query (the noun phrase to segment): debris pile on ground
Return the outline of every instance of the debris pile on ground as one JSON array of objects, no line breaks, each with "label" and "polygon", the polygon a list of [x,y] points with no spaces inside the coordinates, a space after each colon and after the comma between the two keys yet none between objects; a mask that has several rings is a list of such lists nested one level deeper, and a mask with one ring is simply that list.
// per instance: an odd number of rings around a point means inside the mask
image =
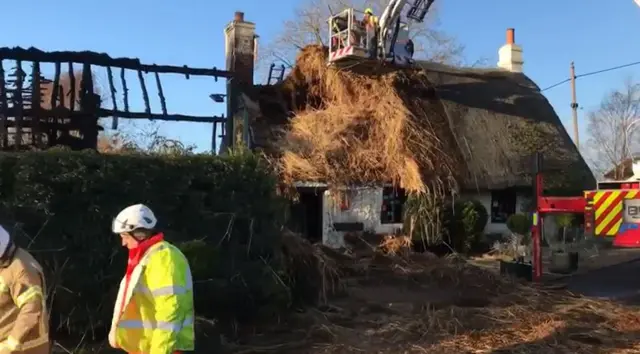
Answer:
[{"label": "debris pile on ground", "polygon": [[[327,287],[320,288],[326,301],[321,305],[292,316],[259,335],[252,335],[249,341],[233,349],[237,353],[431,353],[640,353],[640,307],[587,299],[564,291],[532,286],[505,279],[454,257],[440,258],[428,253],[393,256],[379,251],[347,255],[318,246],[299,244],[298,249],[313,249],[312,253],[324,260],[315,264],[322,268],[316,272],[331,274],[332,289],[342,289],[327,298]],[[341,286],[334,286],[338,275]]]},{"label": "debris pile on ground", "polygon": [[[280,149],[279,163],[283,175],[287,180],[327,182],[334,185],[345,185],[395,182],[410,191],[422,192],[430,189],[433,184],[450,186],[457,178],[461,158],[452,136],[446,119],[423,70],[417,69],[391,69],[372,64],[359,70],[344,70],[327,66],[327,50],[317,46],[309,46],[302,50],[291,73],[279,87],[293,114],[275,145]],[[263,116],[270,117],[270,113],[263,108]]]}]

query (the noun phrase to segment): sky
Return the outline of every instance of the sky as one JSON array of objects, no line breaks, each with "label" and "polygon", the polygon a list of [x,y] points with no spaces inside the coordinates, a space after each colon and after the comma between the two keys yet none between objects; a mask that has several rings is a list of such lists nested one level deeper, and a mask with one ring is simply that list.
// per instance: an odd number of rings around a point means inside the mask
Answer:
[{"label": "sky", "polygon": [[[11,3],[10,12],[23,16],[3,16],[4,28],[17,30],[5,31],[0,46],[35,47],[44,50],[88,50],[107,53],[114,57],[135,57],[148,64],[181,65],[224,68],[224,27],[233,17],[234,11],[244,11],[246,20],[255,22],[261,42],[266,43],[283,30],[283,22],[292,18],[301,0],[282,0],[274,1],[242,0],[229,1],[193,0],[179,5],[177,1],[159,0],[120,0],[100,1],[60,0],[55,1],[23,0]],[[631,0],[547,0],[525,1],[501,0],[439,0],[439,28],[458,39],[466,48],[466,58],[472,62],[483,57],[489,66],[497,63],[497,51],[505,40],[505,29],[514,27],[516,42],[523,47],[525,73],[543,89],[568,78],[570,62],[574,61],[578,75],[640,60],[640,46],[637,39],[640,32],[640,8]],[[207,96],[212,93],[225,93],[224,79],[217,82],[209,78],[190,78],[175,75],[162,80],[169,112],[199,115],[219,115],[225,113],[225,105],[212,102]],[[597,107],[604,95],[622,85],[626,77],[640,78],[640,65],[577,80],[581,145],[586,141],[586,112]],[[200,152],[211,148],[212,125],[193,123],[171,123],[159,124],[161,134],[198,146]],[[571,93],[569,83],[543,92],[571,133]],[[160,112],[160,106],[152,75],[146,77],[153,111]],[[139,89],[130,90],[131,110],[145,111]],[[106,73],[96,72],[98,87],[106,87]],[[137,84],[134,73],[130,73],[127,80],[130,87]],[[134,127],[143,129],[148,124],[141,120]]]}]

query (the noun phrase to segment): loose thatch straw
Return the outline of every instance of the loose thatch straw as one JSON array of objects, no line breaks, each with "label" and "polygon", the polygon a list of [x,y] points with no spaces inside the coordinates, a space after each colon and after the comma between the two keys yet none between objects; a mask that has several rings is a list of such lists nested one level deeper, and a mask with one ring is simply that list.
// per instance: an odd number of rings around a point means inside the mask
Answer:
[{"label": "loose thatch straw", "polygon": [[396,183],[410,192],[426,192],[432,184],[453,181],[459,160],[459,155],[448,139],[452,135],[447,125],[430,120],[438,118],[430,113],[433,105],[428,99],[419,99],[417,93],[427,91],[430,86],[423,72],[418,70],[389,70],[385,73],[371,74],[381,69],[372,67],[367,74],[339,70],[326,65],[326,50],[317,46],[311,46],[302,50],[294,68],[284,84],[284,89],[292,94],[292,106],[297,110],[283,134],[279,144],[282,154],[279,163],[286,180],[321,181],[336,185]]},{"label": "loose thatch straw", "polygon": [[355,353],[523,353],[640,353],[640,308],[609,301],[588,299],[566,291],[541,287],[532,287],[509,280],[455,258],[439,258],[429,254],[412,254],[400,257],[375,253],[364,256],[355,253],[351,256],[340,255],[341,259],[328,254],[323,257],[336,259],[331,263],[341,269],[344,296],[332,296],[326,304],[291,317],[283,324],[271,326],[259,335],[252,333],[249,341],[235,348],[235,353],[293,354],[304,353],[316,354]]}]

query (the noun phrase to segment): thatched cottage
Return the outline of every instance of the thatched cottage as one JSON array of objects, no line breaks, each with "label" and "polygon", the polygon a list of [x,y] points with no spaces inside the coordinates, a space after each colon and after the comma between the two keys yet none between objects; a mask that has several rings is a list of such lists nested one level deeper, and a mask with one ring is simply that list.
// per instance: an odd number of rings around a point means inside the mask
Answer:
[{"label": "thatched cottage", "polygon": [[[432,191],[438,188],[452,188],[451,180],[455,180],[455,191],[458,196],[477,199],[484,204],[490,216],[485,232],[498,234],[506,230],[506,217],[527,208],[532,192],[531,159],[535,152],[544,152],[550,186],[565,193],[577,193],[595,185],[594,177],[553,109],[536,84],[522,72],[522,50],[514,41],[513,30],[508,30],[507,43],[500,49],[498,69],[458,68],[420,61],[411,69],[382,67],[369,63],[346,72],[327,69],[321,52],[316,49],[303,51],[295,67],[284,81],[274,85],[253,86],[253,73],[255,25],[239,16],[227,28],[227,68],[237,74],[229,88],[229,114],[235,118],[228,128],[229,136],[250,146],[281,157],[286,177],[294,181],[307,208],[301,214],[307,235],[324,239],[327,244],[341,246],[342,232],[354,226],[380,233],[389,233],[401,227],[403,193],[396,188],[382,187],[387,181],[411,191]],[[348,199],[331,197],[331,191],[324,188],[327,184],[350,185]]]}]

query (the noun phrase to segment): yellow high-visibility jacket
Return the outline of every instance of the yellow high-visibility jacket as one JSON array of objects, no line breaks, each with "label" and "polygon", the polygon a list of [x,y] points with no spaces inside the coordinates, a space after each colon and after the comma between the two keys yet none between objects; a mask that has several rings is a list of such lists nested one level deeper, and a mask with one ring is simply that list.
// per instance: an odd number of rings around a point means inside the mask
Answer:
[{"label": "yellow high-visibility jacket", "polygon": [[193,351],[195,346],[193,294],[192,278],[188,261],[179,249],[165,241],[161,241],[148,249],[138,265],[134,269],[125,291],[126,277],[121,282],[115,307],[109,339],[111,345],[131,353],[160,354],[169,354],[175,351]]},{"label": "yellow high-visibility jacket", "polygon": [[38,262],[25,250],[13,247],[10,251],[11,255],[0,261],[0,353],[25,354],[48,354],[50,350],[48,318],[45,299],[45,283],[42,269]]},{"label": "yellow high-visibility jacket", "polygon": [[363,21],[363,25],[368,28],[375,29],[376,31],[379,24],[379,20],[377,16],[371,15],[369,15],[369,17],[368,21]]}]

